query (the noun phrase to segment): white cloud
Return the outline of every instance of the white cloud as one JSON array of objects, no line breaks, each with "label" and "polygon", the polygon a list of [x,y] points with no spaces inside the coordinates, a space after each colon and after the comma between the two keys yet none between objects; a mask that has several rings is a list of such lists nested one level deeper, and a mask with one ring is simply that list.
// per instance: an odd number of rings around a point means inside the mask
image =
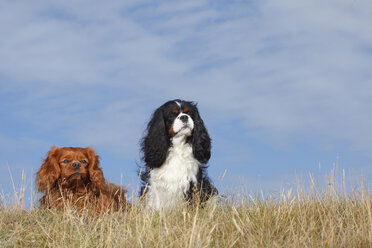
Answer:
[{"label": "white cloud", "polygon": [[[129,148],[140,134],[139,126],[147,121],[151,110],[163,101],[178,97],[199,101],[204,110],[204,115],[209,114],[213,120],[242,118],[248,135],[258,135],[262,140],[278,145],[300,139],[319,138],[325,147],[340,141],[347,142],[351,150],[366,153],[372,148],[372,134],[368,131],[372,125],[371,111],[372,81],[372,33],[370,29],[372,4],[368,1],[320,1],[261,1],[226,3],[223,7],[204,1],[150,3],[133,1],[124,3],[113,1],[100,2],[68,1],[58,4],[46,4],[42,1],[32,3],[7,1],[2,3],[0,14],[0,34],[7,39],[0,39],[0,57],[0,74],[12,80],[15,88],[25,87],[33,90],[25,104],[31,106],[42,105],[34,110],[26,106],[22,109],[16,109],[14,115],[23,117],[43,129],[65,128],[61,135],[69,136],[71,140]],[[108,89],[107,93],[101,94],[123,93],[121,101],[100,96],[102,89]],[[87,121],[80,126],[74,126],[69,120],[81,116]],[[253,134],[251,128],[260,130]]]}]

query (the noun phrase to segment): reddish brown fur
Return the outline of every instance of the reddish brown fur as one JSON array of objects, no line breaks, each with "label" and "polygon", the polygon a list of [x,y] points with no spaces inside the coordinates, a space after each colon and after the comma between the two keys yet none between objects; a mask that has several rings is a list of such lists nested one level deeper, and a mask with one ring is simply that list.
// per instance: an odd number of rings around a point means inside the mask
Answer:
[{"label": "reddish brown fur", "polygon": [[[36,182],[37,182],[38,191],[43,192],[44,196],[40,200],[40,205],[45,207],[52,208],[62,209],[67,205],[73,205],[79,210],[87,209],[92,210],[96,213],[100,213],[108,211],[117,211],[120,209],[125,209],[130,205],[126,200],[126,191],[121,187],[107,182],[104,178],[103,173],[99,165],[99,158],[92,148],[81,148],[65,147],[63,148],[53,147],[48,153],[45,160],[37,174]],[[78,162],[81,166],[77,169],[72,168],[72,164]]]},{"label": "reddish brown fur", "polygon": [[169,137],[173,137],[174,135],[173,125],[169,126],[168,132],[169,136]]}]

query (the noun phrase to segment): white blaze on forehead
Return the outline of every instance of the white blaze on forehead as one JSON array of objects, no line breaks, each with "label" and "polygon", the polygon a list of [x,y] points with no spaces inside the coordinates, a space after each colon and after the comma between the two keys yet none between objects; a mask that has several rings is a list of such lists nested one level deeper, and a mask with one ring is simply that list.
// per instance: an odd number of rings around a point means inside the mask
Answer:
[{"label": "white blaze on forehead", "polygon": [[174,102],[180,107],[178,108],[181,108],[181,104],[177,101]]}]

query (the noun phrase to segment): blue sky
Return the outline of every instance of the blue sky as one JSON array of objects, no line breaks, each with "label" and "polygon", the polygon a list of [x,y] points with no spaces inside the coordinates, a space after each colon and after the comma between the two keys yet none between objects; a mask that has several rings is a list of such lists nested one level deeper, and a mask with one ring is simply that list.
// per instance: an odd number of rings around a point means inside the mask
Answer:
[{"label": "blue sky", "polygon": [[[250,190],[262,189],[271,191],[295,182],[297,176],[312,173],[328,172],[339,157],[337,164],[348,172],[363,173],[369,186],[372,178],[372,29],[372,2],[368,0],[256,1],[206,1],[202,0],[176,1],[18,1],[3,0],[0,4],[0,170],[0,190],[6,193],[11,191],[10,169],[17,184],[22,170],[26,173],[29,186],[46,153],[53,146],[92,146],[101,157],[101,165],[108,180],[134,189],[138,184],[136,173],[140,161],[139,142],[152,112],[165,101],[177,98],[196,101],[213,140],[213,149],[208,172],[220,190],[238,187],[242,184]],[[217,178],[226,172],[226,177],[221,181]]]}]

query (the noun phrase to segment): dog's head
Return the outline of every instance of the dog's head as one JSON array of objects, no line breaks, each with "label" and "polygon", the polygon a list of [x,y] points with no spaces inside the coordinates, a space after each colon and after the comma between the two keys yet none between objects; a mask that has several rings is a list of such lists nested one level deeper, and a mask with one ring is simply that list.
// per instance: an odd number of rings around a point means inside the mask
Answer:
[{"label": "dog's head", "polygon": [[169,138],[178,137],[186,137],[191,136],[194,128],[194,122],[195,116],[197,112],[196,106],[188,102],[182,101],[173,101],[169,102],[162,107],[162,112],[165,125]]},{"label": "dog's head", "polygon": [[58,185],[64,188],[73,188],[83,186],[88,183],[92,183],[99,187],[104,183],[104,180],[102,171],[99,167],[99,158],[92,148],[87,148],[65,147],[63,148],[53,147],[48,153],[46,158],[40,169],[37,173],[37,186],[39,191],[46,191]]},{"label": "dog's head", "polygon": [[202,163],[206,163],[210,159],[211,140],[203,121],[200,115],[196,104],[192,102],[177,99],[167,102],[155,110],[147,127],[148,132],[142,141],[142,150],[144,154],[144,159],[148,167],[155,168],[161,166],[164,161],[165,161],[169,147],[172,145],[172,140],[176,138],[183,138],[192,145],[194,157]]}]

